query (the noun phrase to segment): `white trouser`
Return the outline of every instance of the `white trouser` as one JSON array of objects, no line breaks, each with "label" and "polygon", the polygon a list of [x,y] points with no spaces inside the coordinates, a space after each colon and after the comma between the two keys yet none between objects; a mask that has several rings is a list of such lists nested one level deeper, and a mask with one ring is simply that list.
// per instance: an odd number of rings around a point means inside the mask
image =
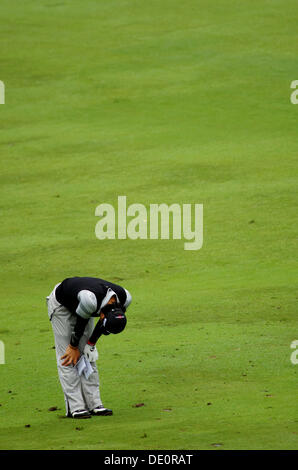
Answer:
[{"label": "white trouser", "polygon": [[[61,356],[65,354],[66,349],[69,344],[71,335],[76,321],[75,315],[71,314],[71,312],[57,301],[55,295],[55,289],[60,284],[57,284],[51,294],[46,298],[49,318],[51,322],[54,334],[58,373],[60,381],[64,394],[66,409],[66,415],[80,409],[92,410],[97,407],[102,405],[99,388],[99,377],[97,367],[95,362],[90,363],[94,371],[89,377],[87,381],[83,374],[79,377],[73,365],[67,366],[62,366]],[[88,322],[83,335],[79,343],[79,349],[82,354],[84,347],[93,330],[94,324],[94,318],[90,318]]]}]

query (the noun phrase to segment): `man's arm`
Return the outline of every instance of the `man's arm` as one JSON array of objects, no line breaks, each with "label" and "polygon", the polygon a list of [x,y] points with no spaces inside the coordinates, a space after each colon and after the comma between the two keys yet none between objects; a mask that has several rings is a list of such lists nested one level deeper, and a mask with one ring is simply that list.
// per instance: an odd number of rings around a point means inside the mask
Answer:
[{"label": "man's arm", "polygon": [[84,333],[85,328],[92,314],[96,312],[97,308],[97,302],[95,294],[92,292],[87,290],[83,290],[79,292],[78,297],[79,302],[78,306],[76,310],[76,323],[71,337],[70,346],[77,347],[81,338]]},{"label": "man's arm", "polygon": [[87,343],[88,344],[91,346],[94,346],[102,334],[107,335],[110,333],[106,332],[102,324],[102,319],[99,319],[89,339]]},{"label": "man's arm", "polygon": [[123,306],[125,310],[126,310],[129,305],[130,305],[132,301],[132,297],[130,293],[127,289],[124,288],[126,295],[126,300]]},{"label": "man's arm", "polygon": [[78,315],[76,315],[76,323],[73,330],[70,341],[70,345],[73,347],[78,347],[79,343],[80,340],[84,333],[85,328],[89,320],[89,318],[86,319],[81,317]]},{"label": "man's arm", "polygon": [[62,362],[62,366],[68,366],[72,364],[76,364],[80,356],[80,352],[78,348],[79,342],[84,332],[86,326],[89,320],[90,319],[84,319],[78,315],[76,315],[77,319],[76,318],[76,323],[70,339],[70,343],[66,349],[65,354],[60,358],[65,360]]},{"label": "man's arm", "polygon": [[76,310],[76,322],[70,339],[70,343],[67,348],[65,353],[60,359],[64,359],[63,366],[67,366],[73,364],[75,365],[79,358],[80,354],[78,347],[80,340],[84,333],[84,331],[89,320],[93,313],[95,313],[97,309],[97,302],[95,294],[93,292],[86,290],[81,290],[78,295],[79,304]]}]

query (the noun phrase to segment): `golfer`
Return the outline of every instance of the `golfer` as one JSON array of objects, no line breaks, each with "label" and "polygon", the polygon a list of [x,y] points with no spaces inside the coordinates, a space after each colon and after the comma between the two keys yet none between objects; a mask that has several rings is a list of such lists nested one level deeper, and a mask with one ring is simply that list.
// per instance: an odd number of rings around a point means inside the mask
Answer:
[{"label": "golfer", "polygon": [[[66,416],[74,418],[89,418],[93,415],[112,415],[112,410],[104,407],[100,398],[99,383],[99,377],[96,362],[98,358],[98,353],[95,345],[100,336],[120,333],[126,326],[126,318],[125,313],[132,300],[131,295],[125,288],[99,278],[87,277],[72,277],[64,280],[55,286],[52,292],[47,298],[48,315],[54,332],[56,355],[59,379],[64,393],[66,408]],[[79,375],[75,366],[82,354],[89,360],[93,371],[87,380],[84,374]],[[94,317],[100,318],[94,328]]]}]

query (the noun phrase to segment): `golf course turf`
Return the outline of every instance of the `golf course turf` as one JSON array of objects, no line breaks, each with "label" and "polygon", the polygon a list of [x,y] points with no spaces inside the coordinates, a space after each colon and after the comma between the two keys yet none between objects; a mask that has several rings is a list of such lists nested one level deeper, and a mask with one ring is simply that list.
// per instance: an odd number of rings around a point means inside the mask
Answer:
[{"label": "golf course turf", "polygon": [[[2,0],[0,80],[5,83],[5,104],[0,106],[1,211],[0,340],[5,344],[5,364],[0,364],[0,449],[298,449],[297,364],[291,363],[291,342],[297,339],[297,201],[298,106],[291,103],[291,82],[298,79],[297,58],[297,0],[131,0],[61,0],[29,1]],[[127,328],[120,334],[100,338],[98,345],[102,402],[114,411],[114,415],[78,421],[65,418],[64,398],[58,379],[52,329],[48,319],[45,298],[59,281],[71,276],[95,276],[120,284],[132,293],[132,303],[127,312]],[[97,239],[95,207],[105,202],[116,208],[119,195],[132,204],[204,204],[204,243],[200,250],[184,250],[184,239]]]}]

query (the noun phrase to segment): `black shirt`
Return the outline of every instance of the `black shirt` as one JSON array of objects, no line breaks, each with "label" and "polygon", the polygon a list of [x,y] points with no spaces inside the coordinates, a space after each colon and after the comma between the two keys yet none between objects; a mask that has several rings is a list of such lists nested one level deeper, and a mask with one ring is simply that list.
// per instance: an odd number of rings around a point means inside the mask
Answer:
[{"label": "black shirt", "polygon": [[[69,310],[73,314],[77,317],[75,326],[69,343],[76,348],[78,346],[80,339],[91,316],[97,318],[100,314],[101,308],[105,307],[105,301],[106,297],[109,293],[110,289],[118,296],[117,300],[125,311],[131,301],[131,297],[129,292],[121,286],[99,278],[87,277],[75,277],[71,278],[67,278],[55,289],[55,295],[58,302]],[[91,342],[95,344],[101,334],[107,334],[101,324],[101,320],[99,320],[91,336]],[[84,305],[84,301],[80,302],[79,295],[81,291],[88,291],[92,297],[93,303]]]},{"label": "black shirt", "polygon": [[55,293],[57,301],[68,309],[71,313],[75,314],[79,304],[78,295],[80,291],[85,290],[91,291],[95,294],[97,302],[97,311],[91,314],[91,316],[99,316],[100,312],[98,311],[106,295],[109,288],[113,290],[117,295],[120,303],[123,307],[127,299],[127,295],[125,289],[118,285],[99,278],[87,277],[74,277],[72,278],[66,278],[56,289]]}]

